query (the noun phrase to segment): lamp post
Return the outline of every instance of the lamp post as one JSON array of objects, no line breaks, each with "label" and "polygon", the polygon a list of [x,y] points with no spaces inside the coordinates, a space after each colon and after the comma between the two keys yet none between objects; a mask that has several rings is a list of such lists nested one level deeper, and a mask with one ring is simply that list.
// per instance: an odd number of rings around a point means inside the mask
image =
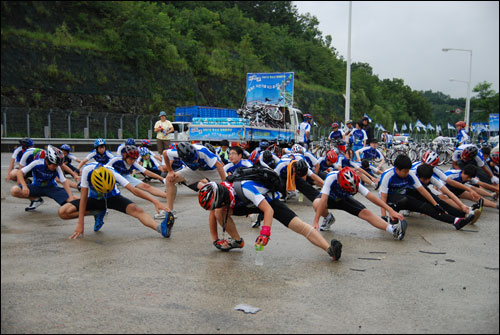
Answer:
[{"label": "lamp post", "polygon": [[[469,52],[470,56],[469,69],[469,81],[464,83],[467,83],[468,87],[466,103],[465,119],[466,125],[466,129],[468,130],[469,129],[470,119],[470,103],[471,87],[471,83],[472,61],[472,50],[468,49],[445,48],[444,48],[443,47],[442,51],[445,52],[452,50],[456,51],[460,51]],[[465,81],[453,80],[449,80],[452,81],[456,81],[463,82]]]}]

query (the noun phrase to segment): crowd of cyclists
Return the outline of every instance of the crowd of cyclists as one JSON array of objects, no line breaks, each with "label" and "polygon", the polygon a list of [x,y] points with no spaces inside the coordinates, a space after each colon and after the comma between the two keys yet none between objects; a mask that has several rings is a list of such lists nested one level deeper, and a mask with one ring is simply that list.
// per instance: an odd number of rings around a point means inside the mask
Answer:
[{"label": "crowd of cyclists", "polygon": [[[264,246],[270,242],[273,219],[299,234],[334,260],[341,258],[342,244],[336,239],[327,241],[320,232],[330,229],[335,220],[335,211],[344,211],[391,235],[396,240],[404,240],[408,223],[405,218],[412,212],[421,213],[452,226],[458,230],[479,220],[484,206],[498,211],[499,175],[499,148],[484,149],[470,143],[466,132],[459,128],[457,139],[459,144],[453,153],[452,168],[444,171],[438,167],[439,155],[430,149],[418,160],[413,161],[405,154],[398,155],[391,168],[384,168],[385,159],[367,119],[356,123],[348,120],[345,131],[335,121],[328,139],[337,144],[319,158],[310,149],[310,125],[313,117],[307,113],[297,131],[301,140],[277,151],[274,144],[262,139],[255,148],[247,147],[247,143],[230,143],[223,139],[215,149],[211,143],[176,143],[156,154],[152,151],[150,140],[136,141],[130,138],[120,145],[114,154],[110,151],[105,139],[95,139],[93,150],[81,161],[72,154],[71,145],[49,146],[44,149],[36,147],[31,138],[22,139],[12,155],[6,180],[15,182],[10,191],[11,196],[31,201],[25,211],[33,211],[43,204],[45,196],[59,203],[58,215],[62,220],[77,219],[76,231],[68,238],[75,239],[84,236],[84,216],[94,216],[94,231],[100,231],[111,208],[136,218],[145,226],[154,230],[166,238],[170,238],[177,215],[175,211],[177,185],[184,184],[198,194],[198,204],[208,212],[208,224],[213,245],[222,252],[244,247],[245,243],[233,220],[234,216],[248,216],[251,227],[260,229],[255,245]],[[315,213],[314,217],[301,218],[289,207],[291,198],[304,196],[311,202]],[[149,201],[155,206],[156,214],[152,216],[122,194],[119,188],[125,188],[135,196]],[[366,199],[380,208],[380,215],[365,207]],[[165,185],[163,190],[150,184],[153,178]]]}]

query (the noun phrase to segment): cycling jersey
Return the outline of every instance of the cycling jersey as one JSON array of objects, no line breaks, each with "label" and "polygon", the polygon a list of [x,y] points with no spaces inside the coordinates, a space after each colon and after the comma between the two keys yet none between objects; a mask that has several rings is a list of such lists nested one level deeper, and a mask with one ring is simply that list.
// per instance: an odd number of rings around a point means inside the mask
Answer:
[{"label": "cycling jersey", "polygon": [[298,128],[299,132],[299,142],[307,143],[309,142],[306,137],[306,132],[310,132],[311,128],[311,125],[307,122],[301,122]]},{"label": "cycling jersey", "polygon": [[136,161],[131,165],[129,165],[122,157],[114,156],[106,165],[106,167],[110,167],[114,168],[117,172],[124,176],[131,174],[132,174],[133,170],[139,170],[139,172],[143,173],[146,169],[142,166]]},{"label": "cycling jersey", "polygon": [[74,154],[69,153],[68,155],[64,156],[64,163],[69,164],[67,165],[71,165],[72,161],[76,159],[76,156],[72,155]]},{"label": "cycling jersey", "polygon": [[[185,165],[179,157],[178,157],[176,149],[167,149],[167,156],[170,161],[171,166],[174,171],[177,171],[181,169]],[[161,165],[166,165],[164,158],[162,154],[162,161]]]},{"label": "cycling jersey", "polygon": [[348,159],[343,155],[339,155],[338,158],[338,159],[334,166],[335,166],[335,168],[339,170],[345,167],[350,167],[354,169],[360,168],[361,164]]},{"label": "cycling jersey", "polygon": [[120,144],[116,151],[116,154],[119,156],[121,156],[122,152],[122,150],[126,145],[126,143],[121,143],[123,144]]},{"label": "cycling jersey", "polygon": [[[446,182],[447,178],[448,178],[444,172],[439,168],[436,166],[437,167],[433,167],[433,176],[440,180],[444,182]],[[418,161],[418,162],[413,163],[411,169],[412,170],[416,172],[417,168],[423,163],[422,161]]]},{"label": "cycling jersey", "polygon": [[361,149],[360,150],[360,155],[361,159],[373,160],[377,158],[382,159],[383,157],[383,155],[381,151],[377,148],[372,148],[371,146],[367,146]]},{"label": "cycling jersey", "polygon": [[333,131],[330,133],[328,138],[331,140],[334,139],[342,139],[344,135],[343,131],[341,130],[336,130],[338,131]]},{"label": "cycling jersey", "polygon": [[19,163],[21,159],[21,158],[25,151],[22,146],[17,146],[19,147],[15,148],[11,157],[11,158],[15,159],[15,161]]},{"label": "cycling jersey", "polygon": [[[342,189],[338,183],[338,175],[339,171],[335,171],[328,174],[324,182],[323,187],[320,193],[322,194],[326,194],[333,200],[337,200],[344,199],[352,197],[352,195]],[[369,192],[367,188],[362,185],[359,185],[358,192],[366,197]]]},{"label": "cycling jersey", "polygon": [[465,130],[466,129],[460,129],[462,130],[458,131],[456,138],[459,144],[465,144],[469,142],[469,137]]},{"label": "cycling jersey", "polygon": [[409,174],[406,178],[402,178],[397,175],[395,166],[392,168],[388,169],[382,174],[380,182],[380,193],[389,194],[406,194],[406,189],[411,187],[418,188],[422,186],[422,185],[416,175],[415,171],[410,170]]},{"label": "cycling jersey", "polygon": [[89,188],[89,198],[97,199],[100,200],[106,198],[110,198],[120,194],[118,187],[119,183],[122,187],[126,187],[129,183],[122,175],[117,172],[114,168],[107,166],[105,167],[112,172],[114,177],[116,181],[115,186],[113,190],[105,194],[100,193],[96,191],[92,185],[91,180],[92,171],[101,165],[97,163],[91,163],[84,166],[82,170],[81,187],[84,188]]},{"label": "cycling jersey", "polygon": [[92,152],[87,155],[86,159],[89,160],[93,158],[95,161],[103,165],[106,165],[109,161],[111,159],[114,157],[110,151],[106,150],[104,154],[99,154],[95,148]]},{"label": "cycling jersey", "polygon": [[458,182],[462,184],[469,183],[474,185],[478,184],[479,180],[477,177],[473,178],[466,182],[462,180],[462,172],[464,171],[460,170],[451,169],[447,171],[446,170],[445,174],[447,177]]},{"label": "cycling jersey", "polygon": [[351,137],[350,136],[350,141],[353,145],[354,146],[363,146],[363,141],[368,139],[368,137],[365,130],[361,129],[357,129],[353,131]]},{"label": "cycling jersey", "polygon": [[[461,155],[464,149],[468,147],[474,146],[476,145],[470,144],[463,144],[465,145],[461,145],[457,148],[455,150],[452,156],[452,161],[457,162],[461,159]],[[474,159],[470,161],[465,162],[467,163],[471,163],[475,162],[475,165],[480,168],[484,166],[484,160],[482,151],[479,148],[478,153]]]},{"label": "cycling jersey", "polygon": [[237,168],[244,167],[251,167],[254,165],[248,160],[241,159],[236,165],[234,163],[230,162],[228,164],[224,165],[224,170],[226,173],[234,173],[234,172]]},{"label": "cycling jersey", "polygon": [[280,160],[274,153],[272,153],[273,161],[270,166],[269,163],[264,162],[263,158],[264,152],[262,150],[258,156],[258,164],[265,167],[273,169],[275,166]]},{"label": "cycling jersey", "polygon": [[[279,161],[274,171],[277,172],[280,177],[286,180],[287,176],[287,171],[288,165],[293,161],[290,159],[283,159]],[[308,168],[307,176],[309,176],[313,174],[313,170],[312,172],[310,168]]]},{"label": "cycling jersey", "polygon": [[21,169],[24,175],[27,175],[31,170],[33,174],[33,184],[37,186],[43,187],[52,186],[56,186],[55,178],[58,177],[62,184],[66,180],[60,166],[57,166],[56,170],[51,171],[45,163],[45,159],[37,159]]},{"label": "cycling jersey", "polygon": [[[213,153],[203,146],[194,144],[193,145],[197,152],[197,160],[195,161],[182,160],[184,164],[192,170],[202,170],[200,171],[215,170],[216,168],[216,163],[221,160],[217,155]],[[172,151],[172,157],[179,157],[177,151]]]},{"label": "cycling jersey", "polygon": [[25,166],[29,165],[30,163],[36,159],[39,159],[39,157],[37,157],[37,154],[44,150],[43,149],[37,148],[30,148],[25,151],[20,160],[19,165],[24,167]]},{"label": "cycling jersey", "polygon": [[226,151],[222,151],[222,148],[220,147],[218,148],[216,148],[216,152],[217,156],[219,156],[221,160],[224,164],[228,164],[226,163],[229,162],[229,147]]},{"label": "cycling jersey", "polygon": [[236,202],[236,206],[238,206],[238,202],[242,202],[246,203],[250,202],[256,207],[258,207],[260,203],[264,200],[270,202],[281,197],[278,192],[272,192],[261,183],[254,181],[242,181],[241,186],[243,193],[246,199],[241,199],[237,193],[235,197]]}]

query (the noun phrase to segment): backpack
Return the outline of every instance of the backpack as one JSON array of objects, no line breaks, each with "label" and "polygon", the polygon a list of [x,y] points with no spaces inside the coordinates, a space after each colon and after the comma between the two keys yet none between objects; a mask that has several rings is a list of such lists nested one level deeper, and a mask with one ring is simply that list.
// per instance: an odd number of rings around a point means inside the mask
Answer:
[{"label": "backpack", "polygon": [[233,187],[240,199],[247,199],[243,194],[241,186],[241,181],[249,181],[247,180],[258,182],[264,186],[269,189],[270,192],[280,192],[286,195],[286,192],[283,193],[284,189],[279,175],[273,170],[265,167],[259,166],[254,167],[241,167],[236,169],[233,174],[226,177],[226,181],[233,184]]}]

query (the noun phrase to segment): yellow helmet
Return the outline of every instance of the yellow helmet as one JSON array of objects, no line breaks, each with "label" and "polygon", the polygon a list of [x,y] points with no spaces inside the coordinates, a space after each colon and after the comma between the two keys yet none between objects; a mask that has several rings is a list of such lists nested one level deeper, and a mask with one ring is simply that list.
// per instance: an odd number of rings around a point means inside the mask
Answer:
[{"label": "yellow helmet", "polygon": [[108,169],[103,166],[99,167],[92,172],[91,179],[91,183],[97,192],[105,194],[112,191],[115,185],[115,179],[113,173]]}]

